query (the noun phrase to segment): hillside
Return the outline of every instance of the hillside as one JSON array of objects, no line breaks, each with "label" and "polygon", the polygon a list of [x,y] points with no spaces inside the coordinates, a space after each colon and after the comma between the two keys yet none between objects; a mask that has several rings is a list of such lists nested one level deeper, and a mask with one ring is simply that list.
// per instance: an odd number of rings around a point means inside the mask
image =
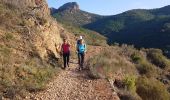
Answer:
[{"label": "hillside", "polygon": [[[97,32],[107,37],[108,38],[108,42],[109,44],[113,44],[116,42],[121,44],[123,43],[135,45],[135,47],[139,47],[139,48],[143,47],[148,48],[160,48],[166,51],[170,51],[169,45],[170,41],[169,40],[170,34],[169,36],[170,31],[170,27],[169,22],[170,18],[170,14],[169,12],[170,6],[166,6],[162,8],[153,9],[149,10],[141,9],[130,10],[120,14],[111,16],[103,16],[95,15],[99,17],[96,18],[96,17],[89,14],[90,18],[95,20],[91,21],[87,20],[87,16],[81,16],[87,14],[87,12],[81,11],[79,8],[78,4],[74,3],[77,7],[77,9],[75,10],[68,10],[69,7],[70,9],[70,3],[66,3],[68,4],[63,5],[60,9],[64,6],[64,10],[57,10],[52,14],[59,22],[72,24],[73,25],[77,25]],[[88,22],[86,24],[85,20],[86,21]]]},{"label": "hillside", "polygon": [[75,2],[69,2],[71,3],[67,3],[62,6],[61,7],[57,9],[54,8],[50,8],[51,14],[65,29],[74,35],[78,37],[78,36],[82,35],[85,39],[86,42],[87,40],[87,44],[94,45],[106,45],[107,43],[107,39],[105,37],[94,31],[80,27],[82,26],[89,23],[93,22],[98,19],[102,18],[102,16],[97,15],[86,12],[79,9],[79,5]]},{"label": "hillside", "polygon": [[58,73],[59,68],[57,67],[61,66],[59,60],[60,57],[59,52],[56,52],[56,48],[62,43],[61,35],[60,33],[64,30],[56,21],[51,18],[49,9],[47,4],[45,0],[1,0],[0,3],[0,100],[3,97],[11,99],[15,99],[17,97],[23,97],[30,92],[41,90],[45,88],[45,86],[51,77]]},{"label": "hillside", "polygon": [[71,33],[72,33],[72,35],[76,36],[78,38],[80,35],[83,36],[83,37],[85,41],[88,45],[99,46],[106,46],[107,44],[107,38],[98,33],[94,31],[83,28],[78,26],[74,26],[67,23],[68,24],[64,23],[61,23],[61,24],[65,29],[66,30]]},{"label": "hillside", "polygon": [[73,24],[75,26],[80,26],[88,24],[94,22],[99,19],[103,18],[103,16],[98,15],[86,12],[79,9],[79,5],[75,2],[69,2],[71,3],[67,3],[62,6],[59,8],[55,10],[54,8],[52,9],[51,7],[52,16],[58,20],[56,21],[68,23],[70,24]]},{"label": "hillside", "polygon": [[96,31],[104,35],[109,38],[109,43],[111,43],[111,44],[115,42],[122,43],[133,44],[137,47],[157,48],[168,49],[170,41],[169,40],[170,29],[169,22],[170,18],[170,14],[169,12],[170,6],[167,6],[162,8],[149,10],[140,9],[132,10],[113,16],[108,17],[97,21],[84,26],[87,28]]}]

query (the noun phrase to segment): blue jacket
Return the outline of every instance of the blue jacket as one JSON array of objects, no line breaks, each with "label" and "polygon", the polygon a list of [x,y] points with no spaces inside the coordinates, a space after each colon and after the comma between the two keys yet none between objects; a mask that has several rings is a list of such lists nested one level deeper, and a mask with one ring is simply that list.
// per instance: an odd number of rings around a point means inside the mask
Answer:
[{"label": "blue jacket", "polygon": [[86,50],[86,44],[78,44],[78,53],[84,53]]}]

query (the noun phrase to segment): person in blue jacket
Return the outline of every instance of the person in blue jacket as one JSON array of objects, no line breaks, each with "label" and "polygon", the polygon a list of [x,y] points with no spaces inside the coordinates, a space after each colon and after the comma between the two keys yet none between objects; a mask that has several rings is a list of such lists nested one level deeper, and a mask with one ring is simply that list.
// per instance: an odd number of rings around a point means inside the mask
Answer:
[{"label": "person in blue jacket", "polygon": [[82,70],[83,68],[85,56],[86,50],[86,45],[83,40],[84,39],[80,39],[78,44],[77,45],[78,59],[79,66],[79,70]]}]

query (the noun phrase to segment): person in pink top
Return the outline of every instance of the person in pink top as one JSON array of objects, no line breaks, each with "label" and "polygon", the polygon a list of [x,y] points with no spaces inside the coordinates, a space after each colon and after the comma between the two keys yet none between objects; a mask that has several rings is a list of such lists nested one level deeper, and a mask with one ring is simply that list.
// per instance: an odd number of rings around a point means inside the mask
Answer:
[{"label": "person in pink top", "polygon": [[63,39],[63,44],[61,46],[61,52],[63,56],[64,65],[64,69],[65,69],[67,65],[69,67],[70,51],[70,42],[69,44],[66,38]]}]

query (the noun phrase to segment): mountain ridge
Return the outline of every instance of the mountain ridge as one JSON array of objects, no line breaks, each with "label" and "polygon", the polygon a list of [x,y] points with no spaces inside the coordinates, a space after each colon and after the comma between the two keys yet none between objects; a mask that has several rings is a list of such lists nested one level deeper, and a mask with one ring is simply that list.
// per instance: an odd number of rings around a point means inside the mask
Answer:
[{"label": "mountain ridge", "polygon": [[75,2],[71,2],[67,3],[57,9],[51,8],[50,7],[51,13],[51,15],[58,19],[58,21],[62,22],[60,21],[65,20],[65,22],[71,22],[73,23],[69,23],[74,25],[77,26],[81,26],[89,23],[94,22],[99,19],[103,18],[105,16],[101,16],[96,14],[91,13],[81,10],[80,11],[79,5]]},{"label": "mountain ridge", "polygon": [[[65,22],[70,23],[74,25],[80,26],[97,32],[103,35],[108,38],[108,43],[110,44],[114,44],[114,42],[117,42],[121,44],[124,43],[132,45],[134,45],[137,47],[142,47],[149,48],[147,47],[156,48],[160,48],[165,50],[169,50],[167,47],[170,42],[168,39],[169,35],[165,33],[169,33],[170,27],[168,23],[169,23],[170,13],[170,5],[168,5],[161,8],[149,9],[137,9],[129,10],[119,14],[115,15],[104,16],[100,16],[100,18],[96,18],[94,17],[95,20],[91,21],[88,21],[88,23],[83,23],[87,21],[87,16],[85,16],[75,15],[79,12],[70,13],[60,12],[53,14],[56,19],[61,22]],[[78,16],[81,18],[71,17],[69,16],[76,16],[74,15]],[[85,14],[84,13],[83,11],[79,10],[82,14],[81,15]],[[163,40],[159,38],[160,37],[164,38]],[[163,41],[158,43],[156,41]],[[80,23],[81,19],[82,20],[84,21]],[[151,40],[150,37],[154,37]],[[91,16],[92,18],[93,19],[93,16]],[[128,37],[125,36],[129,35],[128,36]],[[147,44],[149,43],[150,45]]]},{"label": "mountain ridge", "polygon": [[60,11],[67,10],[73,10],[71,11],[76,10],[80,10],[79,7],[79,5],[75,2],[71,2],[67,3],[57,9]]}]

